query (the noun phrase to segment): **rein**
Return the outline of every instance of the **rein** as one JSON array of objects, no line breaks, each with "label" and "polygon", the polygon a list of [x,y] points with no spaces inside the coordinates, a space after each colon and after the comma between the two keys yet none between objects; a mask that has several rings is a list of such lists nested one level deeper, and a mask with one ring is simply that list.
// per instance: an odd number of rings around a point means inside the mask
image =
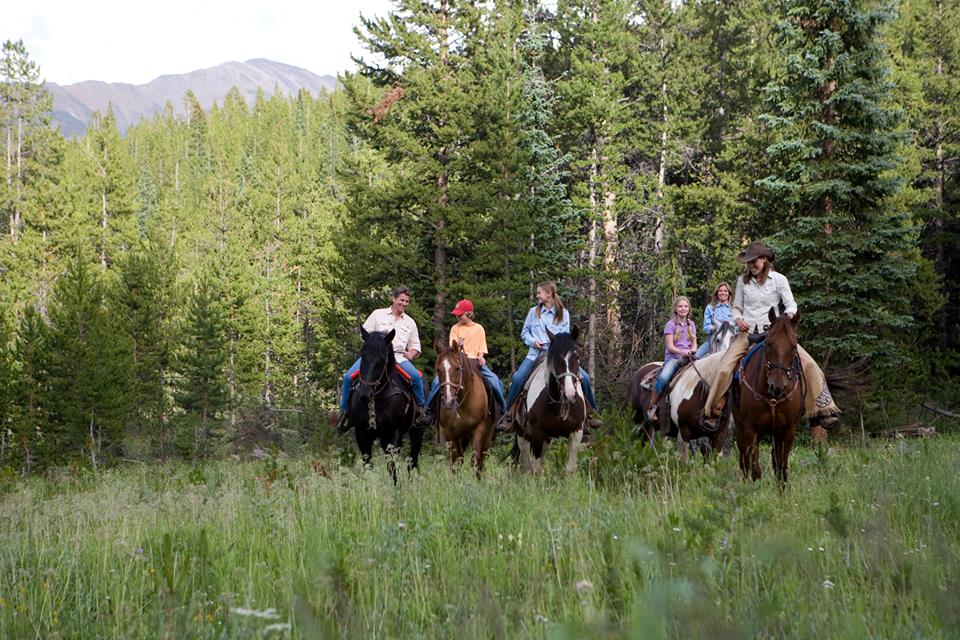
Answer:
[{"label": "rein", "polygon": [[[766,370],[778,369],[786,371],[788,380],[792,383],[788,392],[782,398],[773,398],[766,394],[759,393],[750,383],[745,373],[743,360],[741,360],[738,373],[740,381],[752,394],[755,399],[768,405],[774,415],[779,404],[790,400],[801,385],[801,370],[799,356],[796,346],[792,351],[791,363],[789,367],[778,363],[769,362],[768,358],[765,362]],[[766,356],[766,343],[762,348]]]},{"label": "rein", "polygon": [[[450,381],[445,381],[441,382],[441,389],[449,387],[453,389],[453,394],[455,403],[453,409],[455,415],[459,415],[459,410],[469,394],[469,390],[463,385],[465,372],[464,351],[458,352],[458,363],[460,368],[459,375],[459,379],[455,384]],[[462,398],[460,395],[460,391],[464,391]],[[441,409],[445,408],[441,402]]]},{"label": "rein", "polygon": [[[573,379],[576,385],[581,385],[581,379],[578,373],[574,373],[568,369],[564,373],[558,374],[553,373],[549,360],[546,364],[548,378],[552,376],[557,382],[559,394],[559,398],[554,398],[550,391],[549,378],[548,383],[545,387],[549,403],[554,404],[560,404],[561,412],[560,414],[561,420],[565,420],[569,417],[569,413],[572,402],[566,398],[566,396],[562,391],[561,386],[564,379],[569,377]],[[585,403],[584,409],[586,413]]]}]

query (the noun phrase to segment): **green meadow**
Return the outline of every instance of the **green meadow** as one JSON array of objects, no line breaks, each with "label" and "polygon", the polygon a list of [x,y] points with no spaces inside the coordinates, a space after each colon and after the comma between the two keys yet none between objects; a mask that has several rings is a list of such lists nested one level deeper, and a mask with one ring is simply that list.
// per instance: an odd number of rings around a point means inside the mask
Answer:
[{"label": "green meadow", "polygon": [[417,474],[402,473],[395,487],[380,454],[369,471],[348,455],[217,462],[203,465],[131,466],[100,471],[62,469],[45,477],[3,481],[0,508],[0,638],[700,638],[947,638],[960,636],[960,437],[845,444],[829,451],[801,445],[791,458],[791,486],[782,494],[772,479],[768,448],[763,450],[764,479],[758,483],[741,482],[734,458],[679,463],[675,449],[645,450],[619,426],[597,434],[572,478],[562,472],[564,445],[553,446],[545,476],[535,479],[512,470],[502,441],[479,482],[467,465],[455,471],[436,451],[428,451]]}]

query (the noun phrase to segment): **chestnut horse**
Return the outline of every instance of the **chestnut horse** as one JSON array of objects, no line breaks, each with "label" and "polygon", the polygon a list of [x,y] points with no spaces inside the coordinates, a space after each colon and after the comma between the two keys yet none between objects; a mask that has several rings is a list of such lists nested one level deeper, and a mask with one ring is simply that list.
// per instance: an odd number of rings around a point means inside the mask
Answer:
[{"label": "chestnut horse", "polygon": [[468,358],[462,347],[462,342],[451,345],[439,340],[434,343],[437,354],[436,369],[440,384],[440,396],[438,421],[450,450],[452,464],[461,462],[466,448],[472,441],[473,447],[472,462],[479,479],[483,467],[485,454],[491,445],[494,433],[494,422],[490,409],[488,395],[477,360]]},{"label": "chestnut horse", "polygon": [[585,398],[580,381],[577,343],[578,327],[574,326],[571,332],[555,335],[548,331],[550,342],[547,354],[535,367],[525,385],[525,396],[518,399],[521,403],[515,421],[516,443],[525,467],[537,475],[542,473],[544,457],[552,438],[565,437],[569,439],[567,473],[572,475],[576,470],[577,455],[582,438],[587,411]]},{"label": "chestnut horse", "polygon": [[732,385],[728,404],[731,408],[736,426],[736,439],[739,452],[739,464],[744,477],[749,473],[754,482],[761,477],[759,458],[759,439],[763,436],[773,436],[772,465],[781,489],[787,482],[788,459],[796,434],[796,428],[804,409],[804,388],[797,346],[796,328],[800,315],[777,317],[772,307],[768,315],[771,324],[764,340],[751,349],[741,362],[739,368],[739,380]]}]

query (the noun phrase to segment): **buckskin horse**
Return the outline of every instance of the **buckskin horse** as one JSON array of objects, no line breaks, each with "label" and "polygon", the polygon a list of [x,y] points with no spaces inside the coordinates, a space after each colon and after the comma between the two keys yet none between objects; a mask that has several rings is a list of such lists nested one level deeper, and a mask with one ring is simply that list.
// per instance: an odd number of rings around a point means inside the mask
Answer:
[{"label": "buckskin horse", "polygon": [[515,421],[515,441],[525,468],[537,475],[542,473],[545,453],[552,439],[565,436],[569,442],[566,472],[572,475],[576,470],[577,455],[583,435],[586,413],[586,402],[578,374],[579,370],[578,350],[576,340],[579,334],[578,327],[574,326],[571,333],[563,333],[555,335],[548,331],[550,342],[547,354],[538,362],[525,385],[524,396],[518,399],[520,403]]},{"label": "buckskin horse", "polygon": [[483,467],[485,454],[491,445],[494,433],[494,422],[490,404],[490,399],[476,360],[468,358],[462,347],[462,343],[456,342],[452,345],[437,339],[434,346],[437,353],[436,369],[440,384],[440,393],[438,421],[450,450],[451,462],[455,464],[462,462],[465,450],[472,441],[473,447],[472,462],[478,479]]},{"label": "buckskin horse", "polygon": [[[404,435],[409,433],[411,444],[409,468],[413,469],[417,467],[423,439],[424,429],[414,427],[415,405],[409,383],[397,366],[392,344],[395,329],[388,333],[368,332],[361,327],[362,344],[360,352],[360,367],[348,408],[348,420],[355,426],[356,439],[364,464],[372,465],[372,449],[375,440],[379,440],[381,447],[386,454],[399,454]],[[395,484],[397,479],[395,462],[392,457],[387,464]]]},{"label": "buckskin horse", "polygon": [[772,466],[781,488],[785,487],[788,477],[788,459],[795,438],[797,425],[802,415],[805,391],[797,348],[796,328],[800,315],[776,317],[775,310],[771,308],[768,315],[770,322],[765,339],[754,345],[740,363],[737,380],[731,386],[728,404],[731,408],[736,427],[736,439],[739,452],[739,464],[744,477],[749,473],[754,482],[761,477],[759,458],[759,439],[764,436],[772,436]]}]

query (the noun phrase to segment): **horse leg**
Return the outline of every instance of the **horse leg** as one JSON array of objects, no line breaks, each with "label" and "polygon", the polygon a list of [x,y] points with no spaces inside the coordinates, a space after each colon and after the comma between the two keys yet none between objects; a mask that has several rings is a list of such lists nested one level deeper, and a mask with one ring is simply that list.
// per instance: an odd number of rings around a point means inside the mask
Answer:
[{"label": "horse leg", "polygon": [[676,439],[677,443],[679,458],[682,463],[686,463],[688,460],[690,445],[690,440],[688,440],[689,434],[685,435],[683,430],[679,430]]},{"label": "horse leg", "polygon": [[540,443],[531,442],[531,450],[533,454],[532,471],[535,476],[541,476],[543,471],[545,455],[548,448],[549,443],[545,441]]},{"label": "horse leg", "polygon": [[372,467],[372,457],[373,437],[365,432],[361,429],[355,428],[356,441],[361,454],[361,459],[364,466],[370,468]]},{"label": "horse leg", "polygon": [[518,445],[520,454],[520,460],[525,471],[533,472],[533,457],[531,449],[531,445],[529,441],[523,437],[516,435],[516,444]]},{"label": "horse leg", "polygon": [[411,445],[410,460],[408,464],[408,471],[418,468],[419,457],[421,452],[425,429],[416,427],[410,430],[410,439]]},{"label": "horse leg", "polygon": [[749,430],[745,427],[739,426],[736,432],[737,445],[739,452],[739,465],[745,480],[750,475],[755,482],[760,478],[759,456],[757,435],[753,430]]},{"label": "horse leg", "polygon": [[473,454],[477,478],[479,479],[483,468],[486,454],[492,444],[492,440],[494,433],[494,423],[489,415],[475,427],[473,438],[474,453]]},{"label": "horse leg", "polygon": [[772,449],[772,463],[781,491],[785,488],[788,477],[788,460],[793,442],[792,438],[781,436],[775,436]]},{"label": "horse leg", "polygon": [[566,471],[568,475],[574,475],[576,471],[578,452],[583,436],[583,429],[581,428],[570,435],[568,447],[568,459],[566,467]]}]

